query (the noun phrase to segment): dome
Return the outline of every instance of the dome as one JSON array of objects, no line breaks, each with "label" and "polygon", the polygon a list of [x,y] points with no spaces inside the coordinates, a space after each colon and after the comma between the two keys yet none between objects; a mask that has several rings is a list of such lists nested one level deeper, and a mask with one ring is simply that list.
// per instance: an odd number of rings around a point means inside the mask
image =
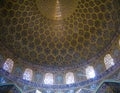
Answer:
[{"label": "dome", "polygon": [[118,27],[117,10],[115,10],[115,2],[113,1],[106,1],[102,0],[100,1],[94,0],[96,1],[86,0],[88,1],[82,0],[51,0],[53,1],[47,0],[30,0],[32,1],[25,0],[27,1],[20,0],[19,2],[15,0],[9,1],[3,1],[4,4],[1,7],[0,12],[1,10],[0,25],[1,23],[0,39],[4,46],[8,48],[14,55],[30,63],[42,66],[54,67],[58,68],[59,67],[71,67],[75,65],[82,64],[92,59],[104,50],[110,43],[114,37],[116,37]]},{"label": "dome", "polygon": [[[57,89],[66,91],[66,92],[54,92],[57,93],[79,93],[84,86],[87,86],[96,81],[92,81],[91,78],[95,78],[97,83],[108,75],[112,72],[115,72],[115,66],[119,73],[120,57],[119,59],[120,53],[120,18],[119,14],[120,10],[120,4],[119,0],[58,0],[0,0],[0,55],[1,67],[4,66],[3,69],[8,72],[12,74],[10,79],[15,78],[14,75],[18,77],[23,80],[16,80],[16,82],[21,82],[25,84],[25,85],[29,85],[27,81],[23,81],[27,80],[32,82],[28,87],[36,88],[39,93],[39,88],[44,90],[45,89],[50,89],[57,91]],[[70,91],[72,92],[67,92],[67,90],[69,87],[74,89]],[[0,73],[4,74],[0,69]],[[53,85],[47,86],[52,83]],[[53,93],[51,92],[44,92],[47,93]],[[79,92],[73,92],[77,90]],[[88,92],[82,92],[85,93],[90,93]],[[43,78],[48,77],[45,79]]]}]

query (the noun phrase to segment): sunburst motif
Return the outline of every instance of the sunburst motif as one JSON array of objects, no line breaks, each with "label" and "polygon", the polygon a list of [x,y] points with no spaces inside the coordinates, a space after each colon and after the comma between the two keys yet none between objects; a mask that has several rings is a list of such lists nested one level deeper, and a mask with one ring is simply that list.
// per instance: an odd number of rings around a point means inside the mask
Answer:
[{"label": "sunburst motif", "polygon": [[61,20],[62,15],[60,7],[60,4],[59,0],[56,1],[56,6],[55,15],[55,19],[59,20],[60,18]]}]

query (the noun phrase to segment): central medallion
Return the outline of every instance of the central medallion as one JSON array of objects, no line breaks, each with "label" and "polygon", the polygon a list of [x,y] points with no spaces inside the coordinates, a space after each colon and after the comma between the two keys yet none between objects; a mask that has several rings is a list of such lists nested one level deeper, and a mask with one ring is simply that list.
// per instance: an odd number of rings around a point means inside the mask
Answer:
[{"label": "central medallion", "polygon": [[38,8],[38,9],[41,13],[42,15],[50,19],[55,20],[62,20],[68,17],[73,14],[73,13],[75,10],[77,6],[77,0],[36,0],[36,4]]}]

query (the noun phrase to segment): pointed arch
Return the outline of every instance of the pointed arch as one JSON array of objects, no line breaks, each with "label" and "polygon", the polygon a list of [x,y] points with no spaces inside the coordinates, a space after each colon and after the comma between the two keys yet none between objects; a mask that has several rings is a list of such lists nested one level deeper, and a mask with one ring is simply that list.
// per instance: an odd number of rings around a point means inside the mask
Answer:
[{"label": "pointed arch", "polygon": [[26,80],[31,81],[33,76],[33,72],[30,68],[26,68],[23,75],[23,79]]},{"label": "pointed arch", "polygon": [[68,72],[67,74],[66,72],[65,81],[66,79],[66,84],[70,84],[76,82],[74,80],[74,76],[73,72]]},{"label": "pointed arch", "polygon": [[8,72],[11,73],[13,68],[14,64],[13,60],[9,58],[7,58],[3,66],[3,69]]},{"label": "pointed arch", "polygon": [[47,84],[53,84],[54,80],[53,82],[53,74],[51,73],[46,73],[45,76],[44,83]]},{"label": "pointed arch", "polygon": [[86,75],[87,79],[94,78],[95,76],[95,72],[93,66],[88,66],[86,69]]},{"label": "pointed arch", "polygon": [[111,55],[110,54],[106,54],[104,58],[104,62],[106,69],[108,69],[112,66],[114,65],[114,61]]}]

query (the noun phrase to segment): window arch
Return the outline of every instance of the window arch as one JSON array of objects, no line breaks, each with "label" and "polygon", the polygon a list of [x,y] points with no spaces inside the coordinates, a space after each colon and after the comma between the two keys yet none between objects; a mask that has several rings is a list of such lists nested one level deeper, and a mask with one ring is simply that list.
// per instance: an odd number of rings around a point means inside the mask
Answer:
[{"label": "window arch", "polygon": [[13,60],[9,58],[8,57],[3,66],[3,69],[10,73],[11,73],[13,68],[14,64]]},{"label": "window arch", "polygon": [[70,84],[75,82],[74,79],[74,74],[72,72],[68,72],[67,74],[66,72],[65,81],[66,79],[66,84]]},{"label": "window arch", "polygon": [[51,73],[46,73],[45,76],[44,83],[47,84],[53,84],[53,74]]},{"label": "window arch", "polygon": [[106,54],[108,55],[105,55],[104,60],[104,64],[105,62],[106,69],[108,69],[112,66],[114,65],[114,61],[110,54]]},{"label": "window arch", "polygon": [[26,67],[24,74],[23,75],[23,79],[26,80],[31,81],[32,80],[33,72],[31,69],[27,68]]},{"label": "window arch", "polygon": [[95,72],[93,66],[88,66],[86,69],[86,75],[87,79],[94,78],[95,76]]}]

